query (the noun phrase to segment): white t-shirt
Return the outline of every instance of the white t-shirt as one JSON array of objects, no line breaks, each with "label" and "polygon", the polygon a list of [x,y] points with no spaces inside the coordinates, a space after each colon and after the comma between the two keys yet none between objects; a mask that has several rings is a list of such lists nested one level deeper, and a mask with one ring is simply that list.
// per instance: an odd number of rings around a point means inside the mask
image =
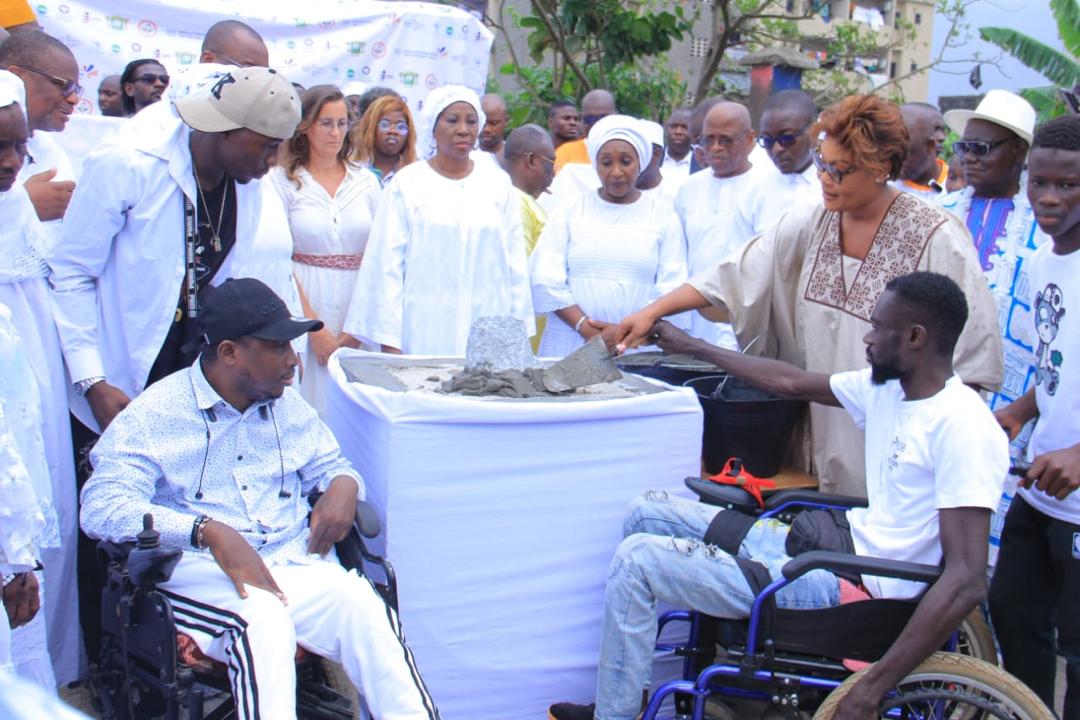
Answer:
[{"label": "white t-shirt", "polygon": [[[831,375],[830,388],[858,427],[865,430],[867,506],[847,512],[857,554],[937,566],[942,560],[938,519],[938,510],[965,507],[997,508],[1009,464],[1007,439],[983,400],[954,375],[935,396],[908,402],[898,379],[879,385],[872,384],[870,368]],[[923,583],[864,575],[862,581],[872,596],[879,598],[911,598],[923,591]]]},{"label": "white t-shirt", "polygon": [[[1080,367],[1077,363],[1080,356],[1080,290],[1077,279],[1080,275],[1080,252],[1063,255],[1054,254],[1052,242],[1039,248],[1030,259],[1031,305],[1036,329],[1035,360],[1035,394],[1039,417],[1028,446],[1028,460],[1050,451],[1071,447],[1080,442]],[[1024,500],[1034,508],[1047,515],[1071,523],[1080,523],[1080,491],[1074,492],[1062,502],[1032,487],[1019,490]]]}]

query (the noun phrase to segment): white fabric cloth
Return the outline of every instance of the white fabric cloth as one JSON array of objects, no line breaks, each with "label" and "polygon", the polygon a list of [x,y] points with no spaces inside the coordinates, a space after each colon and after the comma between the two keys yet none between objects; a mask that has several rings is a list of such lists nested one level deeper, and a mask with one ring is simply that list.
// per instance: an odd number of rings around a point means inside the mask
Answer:
[{"label": "white fabric cloth", "polygon": [[[684,241],[686,245],[689,270],[691,276],[715,267],[726,256],[739,248],[754,235],[758,224],[748,199],[756,194],[759,174],[752,169],[740,175],[722,178],[716,177],[710,169],[691,175],[676,195],[674,209],[681,225]],[[732,349],[738,346],[729,324],[712,322],[693,312],[691,320],[691,334],[712,343]]]},{"label": "white fabric cloth", "polygon": [[606,202],[595,191],[582,194],[549,217],[530,262],[534,309],[539,313],[550,313],[538,348],[541,357],[563,357],[584,343],[580,334],[555,315],[555,311],[577,304],[591,319],[615,323],[684,283],[688,277],[685,250],[677,222],[666,211],[659,197],[642,195],[635,203],[623,205]]},{"label": "white fabric cloth", "polygon": [[479,98],[475,92],[469,88],[459,85],[445,85],[432,91],[424,101],[423,112],[421,116],[416,147],[418,155],[422,158],[431,158],[435,153],[434,129],[439,115],[449,106],[457,102],[465,102],[473,107],[478,117],[477,132],[479,133],[486,123],[486,116],[482,109]]},{"label": "white fabric cloth", "polygon": [[418,162],[401,169],[383,192],[344,330],[370,343],[392,346],[411,354],[464,355],[471,323],[483,316],[512,315],[525,323],[528,336],[536,333],[519,201],[507,174],[477,162],[468,176],[457,181],[440,175],[426,162]]},{"label": "white fabric cloth", "polygon": [[[288,179],[283,169],[277,166],[270,172],[270,179],[282,198],[287,214],[293,241],[293,252],[308,255],[363,255],[377,208],[381,190],[378,179],[370,170],[350,163],[346,167],[345,177],[332,196],[303,167],[296,173],[300,186]],[[294,261],[292,267],[295,279],[314,313],[335,336],[341,333],[356,284],[357,270],[321,267]],[[318,362],[312,347],[309,343],[303,358],[304,373],[300,385],[300,394],[324,417],[327,380],[326,368]]]},{"label": "white fabric cloth", "polygon": [[[1028,447],[1028,460],[1050,451],[1071,447],[1080,443],[1080,373],[1076,368],[1076,359],[1080,357],[1080,291],[1077,287],[1077,279],[1080,275],[1080,251],[1062,255],[1054,254],[1052,242],[1039,248],[1031,259],[1031,304],[1037,336],[1035,343],[1035,394],[1039,417]],[[1080,524],[1080,492],[1074,492],[1061,501],[1033,488],[1018,490],[1027,503],[1040,512],[1068,523]]]},{"label": "white fabric cloth", "polygon": [[[419,666],[446,720],[532,720],[543,716],[553,699],[594,696],[605,582],[613,548],[619,543],[626,503],[649,488],[686,496],[681,478],[699,473],[702,412],[693,392],[665,387],[661,393],[609,400],[540,400],[484,399],[411,392],[397,393],[345,381],[340,362],[363,353],[344,348],[330,361],[329,425],[342,442],[342,451],[365,477],[369,498],[385,521],[387,552],[398,574],[402,621]],[[678,671],[670,664],[657,663],[661,670]]]},{"label": "white fabric cloth", "polygon": [[[52,178],[53,182],[71,181],[75,180],[74,168],[65,151],[57,141],[53,133],[34,131],[30,136],[27,145],[28,154],[18,175],[16,182],[22,186],[31,176],[55,169],[57,174]],[[45,222],[43,226],[53,241],[58,241],[62,232],[64,219],[63,218]]]},{"label": "white fabric cloth", "polygon": [[754,234],[772,231],[787,212],[796,207],[822,203],[821,185],[816,169],[812,164],[801,173],[782,173],[770,162],[769,167],[760,171],[757,182],[752,191],[747,194],[746,201],[749,208],[747,215],[754,223]]},{"label": "white fabric cloth", "polygon": [[538,202],[550,216],[557,208],[574,200],[584,193],[594,193],[601,185],[600,179],[593,165],[588,163],[567,163],[554,177],[551,184],[545,192],[540,195]]},{"label": "white fabric cloth", "polygon": [[639,161],[639,173],[645,169],[651,160],[652,154],[651,144],[646,136],[642,121],[626,115],[609,115],[596,122],[589,132],[586,142],[586,149],[591,163],[595,168],[600,150],[604,145],[613,140],[621,140],[630,144],[634,149]]},{"label": "white fabric cloth", "polygon": [[689,153],[680,160],[670,155],[670,151],[665,151],[664,159],[661,167],[661,171],[666,179],[672,180],[676,184],[680,186],[689,179],[693,155],[692,149]]},{"label": "white fabric cloth", "polygon": [[0,70],[0,108],[5,108],[14,103],[18,103],[25,113],[26,109],[25,88],[21,78],[7,70]]},{"label": "white fabric cloth", "polygon": [[[870,368],[831,375],[830,388],[858,427],[865,431],[867,507],[854,509],[847,513],[857,554],[938,566],[942,558],[938,518],[939,510],[969,507],[996,510],[1009,465],[1008,442],[986,404],[954,374],[937,394],[921,400],[906,400],[899,379],[874,386]],[[922,591],[924,583],[864,575],[862,581],[872,596],[879,598],[910,598]]]},{"label": "white fabric cloth", "polygon": [[[50,266],[53,306],[71,382],[101,375],[131,397],[140,393],[172,323],[184,278],[184,194],[198,203],[188,143],[190,130],[166,103],[156,103],[132,120],[123,136],[124,144],[109,145],[85,160],[82,179],[68,208],[64,234],[47,246],[44,254]],[[293,315],[302,314],[291,271],[292,241],[282,202],[271,184],[255,180],[236,186],[237,210],[236,242],[213,280],[216,285],[231,277],[259,278],[285,300]],[[98,429],[84,399],[69,393],[72,410],[87,427]]]},{"label": "white fabric cloth", "polygon": [[85,668],[78,615],[78,601],[74,578],[76,574],[77,515],[76,482],[63,360],[46,277],[47,269],[39,253],[48,235],[22,185],[17,183],[10,191],[0,194],[0,254],[0,302],[11,310],[13,323],[33,373],[32,391],[26,382],[6,366],[0,384],[0,395],[13,400],[30,391],[36,396],[41,447],[26,450],[24,460],[34,465],[44,482],[39,488],[39,499],[47,508],[48,529],[41,546],[41,559],[45,567],[45,584],[50,588],[42,620],[47,626],[56,679],[65,684],[80,679]]}]

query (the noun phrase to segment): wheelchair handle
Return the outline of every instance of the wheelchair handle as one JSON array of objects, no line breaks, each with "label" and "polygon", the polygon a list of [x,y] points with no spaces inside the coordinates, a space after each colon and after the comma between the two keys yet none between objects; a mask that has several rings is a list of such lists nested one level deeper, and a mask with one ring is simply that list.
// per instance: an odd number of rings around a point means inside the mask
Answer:
[{"label": "wheelchair handle", "polygon": [[936,581],[942,572],[942,568],[923,564],[825,551],[812,551],[799,555],[786,563],[780,571],[786,580],[791,581],[810,571],[818,569],[847,572],[863,575],[887,577],[929,583]]}]

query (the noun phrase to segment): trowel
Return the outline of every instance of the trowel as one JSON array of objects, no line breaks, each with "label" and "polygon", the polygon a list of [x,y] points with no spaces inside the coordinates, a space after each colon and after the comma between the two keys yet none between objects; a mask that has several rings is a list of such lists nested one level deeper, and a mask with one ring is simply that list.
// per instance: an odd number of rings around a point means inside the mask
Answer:
[{"label": "trowel", "polygon": [[622,376],[615,363],[601,336],[597,335],[569,355],[543,370],[543,386],[550,392],[559,393],[590,385],[618,380]]}]

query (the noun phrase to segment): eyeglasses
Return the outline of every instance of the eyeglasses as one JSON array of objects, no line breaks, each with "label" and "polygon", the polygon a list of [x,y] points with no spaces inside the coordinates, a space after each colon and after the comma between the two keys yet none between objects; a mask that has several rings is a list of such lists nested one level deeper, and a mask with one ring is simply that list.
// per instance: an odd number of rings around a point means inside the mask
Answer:
[{"label": "eyeglasses", "polygon": [[858,168],[850,168],[846,170],[842,170],[831,164],[825,162],[822,157],[819,149],[814,149],[811,154],[813,162],[818,172],[827,174],[835,183],[841,184],[844,177],[858,171]]},{"label": "eyeglasses", "polygon": [[34,67],[23,65],[11,66],[18,67],[45,77],[60,90],[65,98],[73,94],[82,95],[83,89],[76,80],[70,80],[52,74]]},{"label": "eyeglasses", "polygon": [[226,55],[222,54],[217,54],[217,58],[218,57],[226,62],[225,63],[238,67],[243,68],[253,67],[252,63],[241,62],[234,59]]},{"label": "eyeglasses", "polygon": [[342,119],[336,120],[329,118],[324,118],[319,120],[314,124],[327,133],[335,129],[343,132],[354,126],[348,119]]},{"label": "eyeglasses", "polygon": [[608,115],[609,114],[603,113],[605,114],[589,114],[581,115],[581,121],[586,125],[590,126],[594,124]]},{"label": "eyeglasses", "polygon": [[168,87],[170,80],[170,76],[166,74],[161,75],[153,74],[144,74],[134,79],[134,81],[149,84],[153,84],[159,82]]},{"label": "eyeglasses", "polygon": [[382,119],[377,124],[377,130],[384,132],[389,132],[392,128],[397,134],[406,135],[409,133],[409,125],[404,121],[400,121],[393,123],[386,119]]},{"label": "eyeglasses", "polygon": [[730,149],[739,138],[752,131],[748,129],[737,133],[733,136],[715,135],[707,135],[699,138],[698,142],[692,145],[693,148],[703,151],[710,149],[714,145],[719,145],[720,147]]},{"label": "eyeglasses", "polygon": [[757,140],[758,144],[765,150],[771,150],[774,144],[778,144],[783,148],[788,148],[796,144],[807,128],[804,128],[795,133],[786,133],[775,136],[767,134],[762,134]]},{"label": "eyeglasses", "polygon": [[555,163],[555,159],[546,156],[539,153],[533,152],[528,152],[524,154],[524,157],[534,157],[538,158],[542,160],[553,167]]},{"label": "eyeglasses", "polygon": [[953,149],[955,153],[962,155],[971,155],[972,157],[981,158],[988,156],[993,149],[1011,140],[1013,138],[1006,138],[999,140],[990,142],[984,141],[957,141],[953,143]]}]

